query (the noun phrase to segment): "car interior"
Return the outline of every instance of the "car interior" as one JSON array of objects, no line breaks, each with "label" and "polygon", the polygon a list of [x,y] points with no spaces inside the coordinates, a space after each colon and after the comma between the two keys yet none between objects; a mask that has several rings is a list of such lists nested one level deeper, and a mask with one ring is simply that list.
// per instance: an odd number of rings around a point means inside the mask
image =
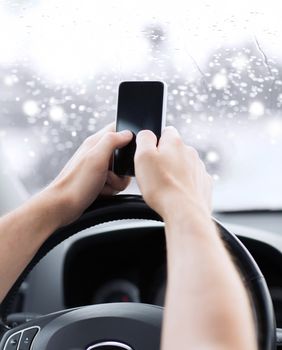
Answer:
[{"label": "car interior", "polygon": [[[164,81],[168,86],[166,124],[175,126],[186,143],[195,147],[214,180],[213,218],[241,274],[249,294],[255,316],[259,346],[261,350],[282,349],[282,57],[280,48],[282,31],[280,16],[282,4],[274,0],[248,1],[239,0],[227,6],[223,0],[194,2],[177,0],[167,4],[160,1],[138,3],[127,0],[98,3],[92,1],[10,0],[0,4],[0,216],[14,209],[51,182],[84,139],[115,119],[117,111],[117,92],[120,81]],[[102,198],[91,205],[75,223],[58,230],[44,244],[11,289],[1,305],[0,314],[2,320],[0,350],[137,349],[156,350],[160,348],[160,335],[166,288],[166,246],[163,221],[143,201],[134,176],[129,187],[114,198]]]}]

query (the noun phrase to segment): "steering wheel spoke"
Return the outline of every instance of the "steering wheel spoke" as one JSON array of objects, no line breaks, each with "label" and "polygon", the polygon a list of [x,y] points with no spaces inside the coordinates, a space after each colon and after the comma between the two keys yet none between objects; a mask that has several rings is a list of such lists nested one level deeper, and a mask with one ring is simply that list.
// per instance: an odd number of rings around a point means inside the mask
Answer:
[{"label": "steering wheel spoke", "polygon": [[67,310],[45,316],[30,322],[7,332],[1,342],[1,350],[32,350],[44,350],[95,349],[99,350],[108,347],[114,349],[134,349],[141,348],[149,350],[155,350],[160,348],[160,337],[163,309],[159,307],[151,305],[136,303],[114,303],[112,304],[102,304],[89,306]]}]

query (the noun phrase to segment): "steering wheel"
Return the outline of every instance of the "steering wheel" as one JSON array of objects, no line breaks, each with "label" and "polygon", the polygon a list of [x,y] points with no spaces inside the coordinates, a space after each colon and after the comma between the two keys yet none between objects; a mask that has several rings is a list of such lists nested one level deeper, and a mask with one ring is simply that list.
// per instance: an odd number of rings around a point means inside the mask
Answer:
[{"label": "steering wheel", "polygon": [[[69,237],[85,229],[102,223],[124,219],[144,219],[161,221],[160,216],[147,206],[140,196],[119,195],[110,198],[97,200],[89,207],[77,221],[56,231],[42,246],[10,290],[1,305],[0,311],[1,321],[1,335],[0,350],[122,350],[160,350],[160,338],[163,308],[151,305],[135,303],[119,303],[94,305],[65,310],[40,317],[10,330],[6,324],[6,317],[9,313],[14,298],[21,284],[31,270],[50,250]],[[276,349],[275,321],[271,299],[266,283],[262,274],[251,255],[235,235],[225,229],[220,223],[216,221],[220,233],[228,249],[234,258],[249,292],[252,305],[254,310],[259,348],[263,350],[272,350]]]}]

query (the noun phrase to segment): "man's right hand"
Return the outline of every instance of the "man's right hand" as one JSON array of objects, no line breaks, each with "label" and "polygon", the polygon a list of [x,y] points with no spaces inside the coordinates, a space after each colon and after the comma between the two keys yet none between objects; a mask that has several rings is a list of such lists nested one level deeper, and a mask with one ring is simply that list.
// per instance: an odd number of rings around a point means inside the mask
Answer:
[{"label": "man's right hand", "polygon": [[158,144],[156,136],[150,130],[144,130],[138,133],[136,141],[137,145],[135,156],[135,170],[137,181],[144,198],[148,205],[161,215],[165,221],[170,211],[173,209],[174,203],[178,204],[183,203],[186,208],[199,211],[209,216],[211,212],[211,202],[212,180],[206,171],[204,164],[200,159],[195,149],[184,144],[177,130],[173,127],[167,127],[164,130]]},{"label": "man's right hand", "polygon": [[169,127],[164,130],[157,146],[156,136],[150,131],[141,131],[137,136],[137,148],[135,156],[135,172],[138,183],[145,200],[149,206],[161,215],[165,223],[168,274],[164,316],[162,332],[162,350],[180,349],[257,349],[254,322],[248,297],[239,275],[230,257],[221,240],[215,225],[211,218],[211,179],[197,153],[194,149],[185,145],[175,128]]}]

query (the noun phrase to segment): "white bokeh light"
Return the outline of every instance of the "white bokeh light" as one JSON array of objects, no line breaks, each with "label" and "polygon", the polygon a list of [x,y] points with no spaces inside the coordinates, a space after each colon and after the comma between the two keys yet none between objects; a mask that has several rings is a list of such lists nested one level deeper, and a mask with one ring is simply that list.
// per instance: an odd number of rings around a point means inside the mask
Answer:
[{"label": "white bokeh light", "polygon": [[220,90],[226,88],[228,84],[228,79],[225,73],[223,72],[215,74],[212,80],[212,84],[215,89]]},{"label": "white bokeh light", "polygon": [[246,69],[246,68],[248,64],[248,58],[244,55],[240,55],[235,57],[232,59],[232,67],[238,70],[239,71]]},{"label": "white bokeh light", "polygon": [[220,158],[219,154],[215,151],[211,151],[213,150],[209,151],[208,151],[206,155],[206,161],[210,163],[217,163],[220,159]]},{"label": "white bokeh light", "polygon": [[264,115],[265,109],[264,104],[262,102],[258,101],[255,101],[251,103],[249,107],[250,118],[253,119],[255,119]]},{"label": "white bokeh light", "polygon": [[19,81],[18,77],[14,74],[10,75],[6,75],[3,80],[4,84],[7,86],[12,86],[19,82]]},{"label": "white bokeh light", "polygon": [[32,141],[28,138],[22,139],[22,135],[19,131],[15,131],[14,134],[10,135],[4,139],[2,144],[3,148],[3,152],[9,161],[9,164],[15,173],[22,176],[29,173],[30,169],[34,166],[37,160],[35,152],[32,150],[39,146],[37,146],[36,142]]},{"label": "white bokeh light", "polygon": [[64,109],[60,106],[55,106],[57,105],[53,106],[52,106],[49,111],[49,115],[50,119],[56,122],[60,122],[64,120],[65,118],[65,113]]},{"label": "white bokeh light", "polygon": [[33,100],[28,100],[24,102],[22,106],[23,113],[30,117],[34,117],[38,115],[40,113],[40,109],[37,102]]}]

